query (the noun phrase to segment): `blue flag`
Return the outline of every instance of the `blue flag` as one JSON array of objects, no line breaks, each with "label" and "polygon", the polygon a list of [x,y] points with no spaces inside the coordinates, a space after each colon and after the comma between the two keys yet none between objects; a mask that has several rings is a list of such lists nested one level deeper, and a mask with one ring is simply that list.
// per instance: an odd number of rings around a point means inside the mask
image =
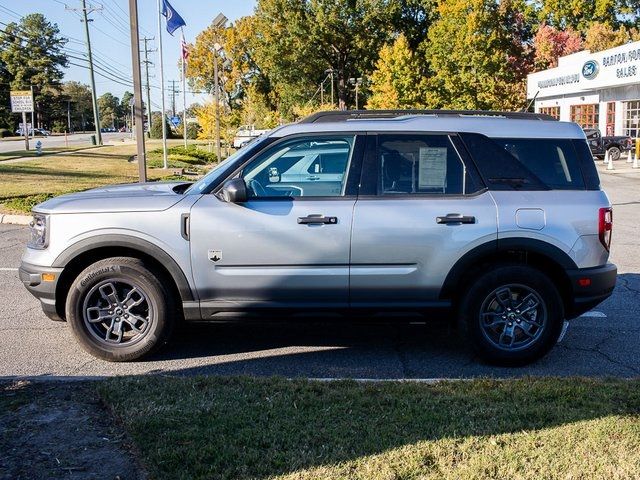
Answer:
[{"label": "blue flag", "polygon": [[185,21],[183,19],[175,10],[167,0],[163,0],[162,9],[162,15],[166,17],[167,25],[166,24],[167,30],[171,35],[179,28],[186,25]]}]

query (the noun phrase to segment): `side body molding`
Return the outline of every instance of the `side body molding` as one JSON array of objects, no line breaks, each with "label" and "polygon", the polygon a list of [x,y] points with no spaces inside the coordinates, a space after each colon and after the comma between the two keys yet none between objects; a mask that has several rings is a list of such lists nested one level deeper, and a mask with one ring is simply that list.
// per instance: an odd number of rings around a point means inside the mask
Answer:
[{"label": "side body molding", "polygon": [[105,234],[95,238],[88,238],[80,241],[67,248],[57,257],[53,263],[53,267],[64,267],[76,257],[88,251],[104,248],[122,248],[136,250],[152,257],[162,264],[171,275],[177,286],[183,302],[194,301],[195,298],[186,276],[182,269],[169,254],[155,244],[142,239],[126,235],[114,234]]}]

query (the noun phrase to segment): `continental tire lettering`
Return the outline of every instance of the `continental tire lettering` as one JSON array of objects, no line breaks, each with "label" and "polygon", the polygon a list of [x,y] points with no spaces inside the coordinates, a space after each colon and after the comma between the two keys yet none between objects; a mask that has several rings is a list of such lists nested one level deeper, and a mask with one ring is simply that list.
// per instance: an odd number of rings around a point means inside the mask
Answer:
[{"label": "continental tire lettering", "polygon": [[98,269],[100,270],[93,271],[89,273],[79,282],[78,287],[83,287],[85,286],[94,279],[104,274],[120,272],[120,266],[111,266],[109,267],[105,267]]}]

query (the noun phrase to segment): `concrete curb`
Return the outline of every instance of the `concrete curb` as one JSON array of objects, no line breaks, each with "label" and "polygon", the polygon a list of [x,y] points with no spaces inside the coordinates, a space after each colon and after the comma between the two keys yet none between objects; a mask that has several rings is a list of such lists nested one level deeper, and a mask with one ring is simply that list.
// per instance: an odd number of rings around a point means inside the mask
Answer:
[{"label": "concrete curb", "polygon": [[32,221],[32,216],[28,215],[0,214],[0,224],[28,225]]}]

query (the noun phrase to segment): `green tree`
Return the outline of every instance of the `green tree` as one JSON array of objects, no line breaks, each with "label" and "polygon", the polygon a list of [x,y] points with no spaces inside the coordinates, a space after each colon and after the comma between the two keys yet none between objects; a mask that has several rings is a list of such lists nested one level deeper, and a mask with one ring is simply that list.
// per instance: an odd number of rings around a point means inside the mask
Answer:
[{"label": "green tree", "polygon": [[[120,102],[118,109],[118,116],[122,125],[131,127],[131,107],[130,103],[133,98],[133,92],[125,91]],[[147,114],[150,114],[151,110],[149,105]]]},{"label": "green tree", "polygon": [[393,43],[383,46],[380,52],[376,67],[370,77],[370,96],[367,104],[367,108],[374,109],[424,108],[428,92],[426,77],[421,68],[421,61],[411,49],[407,39],[402,33]]},{"label": "green tree", "polygon": [[255,33],[256,42],[255,57],[260,68],[270,80],[274,94],[274,101],[285,116],[290,115],[292,106],[310,101],[325,76],[325,70],[330,69],[334,71],[335,85],[338,101],[342,108],[353,103],[353,93],[346,83],[350,77],[358,77],[373,70],[380,49],[393,35],[393,24],[388,19],[394,15],[395,3],[381,0],[306,0],[259,0],[256,8]]},{"label": "green tree", "polygon": [[525,81],[527,73],[531,70],[533,57],[530,45],[532,34],[524,12],[526,8],[524,0],[442,0],[438,9],[439,17],[429,30],[426,58],[433,73],[429,80],[430,90],[428,106],[432,108],[479,109],[521,109],[525,105],[526,97]]},{"label": "green tree", "polygon": [[108,92],[99,97],[97,101],[100,117],[100,124],[104,127],[116,127],[119,116],[120,108],[120,100],[112,94]]},{"label": "green tree", "polygon": [[67,41],[60,33],[58,26],[47,21],[43,14],[35,13],[24,16],[19,23],[10,22],[0,35],[0,61],[5,72],[3,77],[8,79],[11,89],[26,89],[33,86],[35,91],[36,113],[36,124],[47,127],[55,120],[66,117],[66,106],[62,106],[59,102],[60,98],[61,80],[63,76],[63,70],[68,64],[63,48]]},{"label": "green tree", "polygon": [[61,102],[69,102],[67,106],[70,110],[71,115],[72,131],[79,130],[85,131],[93,127],[93,111],[91,91],[89,86],[75,81],[64,82],[62,89],[62,95]]},{"label": "green tree", "polygon": [[633,16],[638,14],[638,0],[537,0],[535,3],[540,21],[561,29],[572,28],[585,34],[591,22],[609,22],[616,28],[626,22],[633,22]]}]

